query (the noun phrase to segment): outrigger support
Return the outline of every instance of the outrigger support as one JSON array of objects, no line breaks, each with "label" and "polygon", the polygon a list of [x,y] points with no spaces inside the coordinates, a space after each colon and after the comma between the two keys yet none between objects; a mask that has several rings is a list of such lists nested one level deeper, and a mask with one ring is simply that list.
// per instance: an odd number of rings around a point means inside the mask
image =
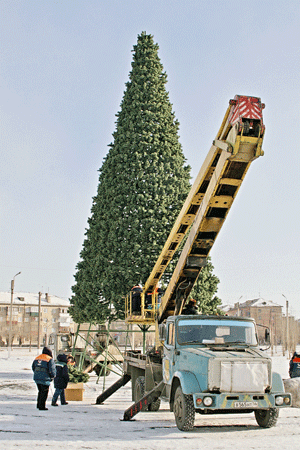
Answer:
[{"label": "outrigger support", "polygon": [[115,392],[122,387],[128,383],[128,382],[131,378],[131,376],[127,374],[124,374],[123,376],[107,389],[104,392],[98,396],[96,400],[96,404],[101,404]]},{"label": "outrigger support", "polygon": [[164,389],[165,385],[164,381],[161,381],[155,388],[150,391],[145,395],[143,397],[124,412],[123,420],[128,421],[132,419],[132,418],[146,407],[156,401],[161,395]]}]

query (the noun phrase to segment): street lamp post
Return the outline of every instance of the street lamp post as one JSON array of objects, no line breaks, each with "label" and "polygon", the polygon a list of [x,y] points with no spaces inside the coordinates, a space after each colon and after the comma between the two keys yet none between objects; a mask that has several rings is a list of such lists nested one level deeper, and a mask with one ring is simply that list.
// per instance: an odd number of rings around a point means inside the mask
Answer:
[{"label": "street lamp post", "polygon": [[8,354],[8,358],[9,358],[11,353],[12,347],[12,317],[13,301],[14,285],[15,277],[20,274],[22,273],[20,272],[18,272],[13,278],[13,280],[11,280],[11,296],[10,309],[10,313],[9,332],[9,341]]},{"label": "street lamp post", "polygon": [[288,311],[289,303],[285,295],[283,293],[282,295],[286,300],[286,345],[285,347],[286,353],[288,356],[289,358],[289,349],[290,345],[289,340],[289,315]]}]

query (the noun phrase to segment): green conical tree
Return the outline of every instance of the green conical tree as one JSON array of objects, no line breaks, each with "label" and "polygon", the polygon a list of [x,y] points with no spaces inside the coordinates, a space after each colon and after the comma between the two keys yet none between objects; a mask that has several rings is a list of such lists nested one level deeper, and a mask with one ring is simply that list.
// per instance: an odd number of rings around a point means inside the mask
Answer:
[{"label": "green conical tree", "polygon": [[194,298],[197,302],[199,313],[204,314],[223,314],[219,307],[222,303],[221,299],[216,296],[218,285],[220,281],[218,277],[213,273],[214,267],[211,262],[211,258],[208,256],[208,261],[206,266],[202,269],[198,278],[190,294],[190,298]]},{"label": "green conical tree", "polygon": [[134,48],[132,67],[121,104],[121,108],[117,115],[116,127],[110,149],[100,170],[99,182],[97,195],[94,199],[85,239],[77,268],[71,301],[70,313],[77,322],[98,322],[111,316],[111,304],[116,317],[123,318],[124,302],[123,298],[133,285],[146,281],[172,227],[190,188],[190,167],[186,165],[178,135],[179,123],[175,118],[166,88],[167,77],[158,55],[158,45],[154,43],[152,36],[143,32],[139,37]]}]

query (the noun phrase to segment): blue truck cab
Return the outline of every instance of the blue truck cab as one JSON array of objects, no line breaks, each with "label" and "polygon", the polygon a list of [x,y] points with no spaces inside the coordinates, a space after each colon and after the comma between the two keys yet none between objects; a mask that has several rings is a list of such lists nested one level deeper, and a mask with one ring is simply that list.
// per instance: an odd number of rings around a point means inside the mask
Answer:
[{"label": "blue truck cab", "polygon": [[247,413],[254,412],[257,423],[262,427],[270,427],[276,424],[279,412],[279,408],[291,406],[291,396],[285,392],[281,376],[277,373],[272,373],[272,362],[258,346],[256,327],[253,319],[223,316],[182,315],[169,317],[164,325],[163,338],[162,375],[165,386],[163,398],[169,401],[171,409],[174,413],[177,426],[180,430],[187,431],[193,428],[196,411],[201,414],[240,413]]}]

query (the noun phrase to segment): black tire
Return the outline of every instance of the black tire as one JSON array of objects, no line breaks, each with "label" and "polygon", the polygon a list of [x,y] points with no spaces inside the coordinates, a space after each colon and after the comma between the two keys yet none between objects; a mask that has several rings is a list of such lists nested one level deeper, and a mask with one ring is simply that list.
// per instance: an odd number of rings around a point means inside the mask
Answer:
[{"label": "black tire", "polygon": [[[134,399],[135,403],[137,402],[144,396],[145,392],[145,377],[143,376],[139,376],[136,380],[134,388]],[[147,411],[147,407],[143,405],[142,410],[143,411]]]},{"label": "black tire", "polygon": [[110,370],[112,367],[111,363],[108,363],[105,368],[99,364],[95,365],[94,369],[93,369],[97,376],[109,376],[111,372],[111,370]]},{"label": "black tire", "polygon": [[257,422],[260,427],[266,428],[270,428],[276,425],[279,414],[279,409],[277,408],[269,408],[271,409],[259,410],[255,410],[255,417]]},{"label": "black tire", "polygon": [[153,412],[154,411],[158,411],[160,407],[161,401],[161,399],[159,398],[153,402],[152,403],[148,405],[148,410]]},{"label": "black tire", "polygon": [[195,410],[192,395],[183,394],[182,390],[180,386],[178,386],[175,393],[174,402],[174,412],[176,424],[179,430],[184,431],[189,431],[193,429],[195,417]]}]

